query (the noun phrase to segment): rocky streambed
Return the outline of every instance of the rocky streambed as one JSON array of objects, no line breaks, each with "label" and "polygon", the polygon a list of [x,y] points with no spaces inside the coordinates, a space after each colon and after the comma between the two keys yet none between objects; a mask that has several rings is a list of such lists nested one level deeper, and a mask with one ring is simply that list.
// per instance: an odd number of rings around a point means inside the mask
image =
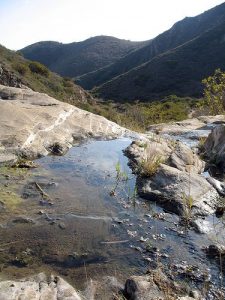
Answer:
[{"label": "rocky streambed", "polygon": [[[217,129],[218,123],[223,123],[224,117],[219,115],[215,118],[203,117],[167,125],[163,124],[150,127],[152,131],[142,136],[131,132],[103,118],[62,103],[44,94],[36,93],[28,89],[22,89],[0,86],[0,104],[1,114],[0,125],[0,183],[0,299],[124,299],[220,299],[224,299],[224,201],[221,196],[219,205],[219,196],[224,194],[223,175],[218,180],[205,173],[206,164],[196,153],[196,145],[202,136],[206,137],[212,128],[216,127],[208,141],[201,144],[208,161],[210,156],[223,161],[223,129]],[[109,139],[104,141],[99,141],[95,139]],[[33,158],[34,162],[26,161]]]},{"label": "rocky streambed", "polygon": [[[211,296],[207,299],[217,299],[216,292],[221,287],[220,272],[220,264],[214,257],[210,258],[204,250],[207,246],[211,245],[216,237],[221,234],[221,219],[212,216],[213,235],[201,235],[181,224],[178,215],[170,213],[154,201],[145,200],[135,195],[136,177],[128,166],[128,160],[123,152],[131,143],[131,139],[119,139],[110,141],[93,141],[71,149],[65,156],[48,156],[34,161],[39,167],[32,169],[22,169],[1,168],[1,191],[8,194],[12,204],[1,210],[0,243],[1,280],[11,279],[16,280],[42,272],[59,275],[79,290],[85,290],[90,278],[99,284],[93,288],[91,293],[95,295],[96,299],[111,299],[115,293],[109,287],[117,291],[122,288],[127,278],[160,268],[173,281],[188,282],[188,290],[180,290],[178,294],[187,294],[192,290],[200,289],[207,286],[205,293]],[[155,292],[149,288],[143,289],[155,297],[163,296],[162,288],[157,288]],[[115,276],[120,283],[113,285],[106,280],[106,276]],[[142,285],[146,278],[136,277],[134,283]],[[121,173],[126,173],[126,181],[122,175],[118,181],[118,161]],[[106,282],[99,285],[103,277]],[[152,299],[140,297],[136,299]]]}]

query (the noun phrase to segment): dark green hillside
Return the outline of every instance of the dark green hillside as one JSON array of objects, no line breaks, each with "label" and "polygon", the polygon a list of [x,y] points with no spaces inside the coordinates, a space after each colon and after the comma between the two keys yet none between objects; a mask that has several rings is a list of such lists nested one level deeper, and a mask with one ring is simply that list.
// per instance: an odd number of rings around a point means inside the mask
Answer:
[{"label": "dark green hillside", "polygon": [[161,34],[152,40],[145,46],[137,50],[130,53],[124,57],[112,64],[94,72],[82,76],[76,79],[76,82],[86,89],[91,89],[96,86],[98,86],[122,74],[127,72],[133,68],[137,67],[146,62],[163,53],[187,42],[218,25],[225,21],[225,3],[224,3],[216,7],[195,17],[186,18],[176,23],[172,28]]},{"label": "dark green hillside", "polygon": [[96,90],[97,94],[106,99],[125,100],[133,100],[138,99],[145,100],[158,99],[171,94],[175,94],[179,96],[192,96],[197,97],[201,95],[202,89],[201,80],[213,73],[216,68],[225,69],[225,21],[224,23],[183,45],[158,56],[150,61],[104,84]]},{"label": "dark green hillside", "polygon": [[28,61],[18,54],[0,45],[0,84],[18,87],[24,85],[29,87],[35,91],[39,92],[43,92],[60,100],[73,104],[80,102],[85,102],[86,100],[91,99],[90,95],[87,93],[80,87],[76,85],[69,79],[63,78],[52,72],[48,70],[45,66],[41,64],[36,62]]},{"label": "dark green hillside", "polygon": [[81,42],[65,44],[54,42],[40,42],[26,47],[19,51],[24,55],[25,58],[38,61],[44,64],[53,71],[63,76],[75,77],[98,69],[113,63],[133,50],[139,48],[145,44],[141,42],[133,42],[126,40],[121,40],[113,37],[105,36],[97,36]]}]

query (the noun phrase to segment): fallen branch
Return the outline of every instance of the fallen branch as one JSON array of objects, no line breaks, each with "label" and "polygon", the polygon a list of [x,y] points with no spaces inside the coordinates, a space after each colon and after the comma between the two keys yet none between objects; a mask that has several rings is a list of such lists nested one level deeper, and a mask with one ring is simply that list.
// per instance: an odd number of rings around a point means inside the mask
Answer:
[{"label": "fallen branch", "polygon": [[128,240],[123,240],[119,241],[105,241],[99,242],[102,244],[115,244],[126,243],[130,241]]},{"label": "fallen branch", "polygon": [[52,201],[51,197],[43,190],[37,182],[35,182],[35,185],[37,189],[40,193],[43,199],[45,200]]}]

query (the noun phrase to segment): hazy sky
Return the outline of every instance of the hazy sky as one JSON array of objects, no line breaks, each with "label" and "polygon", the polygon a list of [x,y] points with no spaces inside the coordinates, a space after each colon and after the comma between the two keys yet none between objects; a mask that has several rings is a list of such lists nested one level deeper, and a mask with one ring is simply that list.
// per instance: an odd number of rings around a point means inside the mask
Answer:
[{"label": "hazy sky", "polygon": [[92,36],[101,35],[108,35],[131,40],[147,40],[168,29],[177,21],[187,16],[194,16],[224,2],[220,0],[0,0],[0,44],[12,49],[16,50],[35,42],[46,40],[53,40],[66,43],[83,40]]}]

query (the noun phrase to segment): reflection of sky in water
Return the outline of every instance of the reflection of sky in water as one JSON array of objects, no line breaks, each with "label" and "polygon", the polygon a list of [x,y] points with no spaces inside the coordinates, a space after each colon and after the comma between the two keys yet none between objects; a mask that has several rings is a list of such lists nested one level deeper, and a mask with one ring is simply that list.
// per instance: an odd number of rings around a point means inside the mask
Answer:
[{"label": "reflection of sky in water", "polygon": [[60,159],[59,157],[43,158],[39,161],[45,164],[46,163],[53,169],[66,169],[70,171],[86,168],[88,165],[89,172],[92,173],[93,171],[97,174],[110,173],[115,172],[115,167],[117,162],[119,161],[121,165],[122,170],[127,172],[130,170],[127,166],[128,159],[124,156],[122,151],[132,142],[128,139],[119,139],[121,140],[103,141],[98,141],[94,143],[86,144],[82,145],[79,147],[73,147],[65,156]]}]

